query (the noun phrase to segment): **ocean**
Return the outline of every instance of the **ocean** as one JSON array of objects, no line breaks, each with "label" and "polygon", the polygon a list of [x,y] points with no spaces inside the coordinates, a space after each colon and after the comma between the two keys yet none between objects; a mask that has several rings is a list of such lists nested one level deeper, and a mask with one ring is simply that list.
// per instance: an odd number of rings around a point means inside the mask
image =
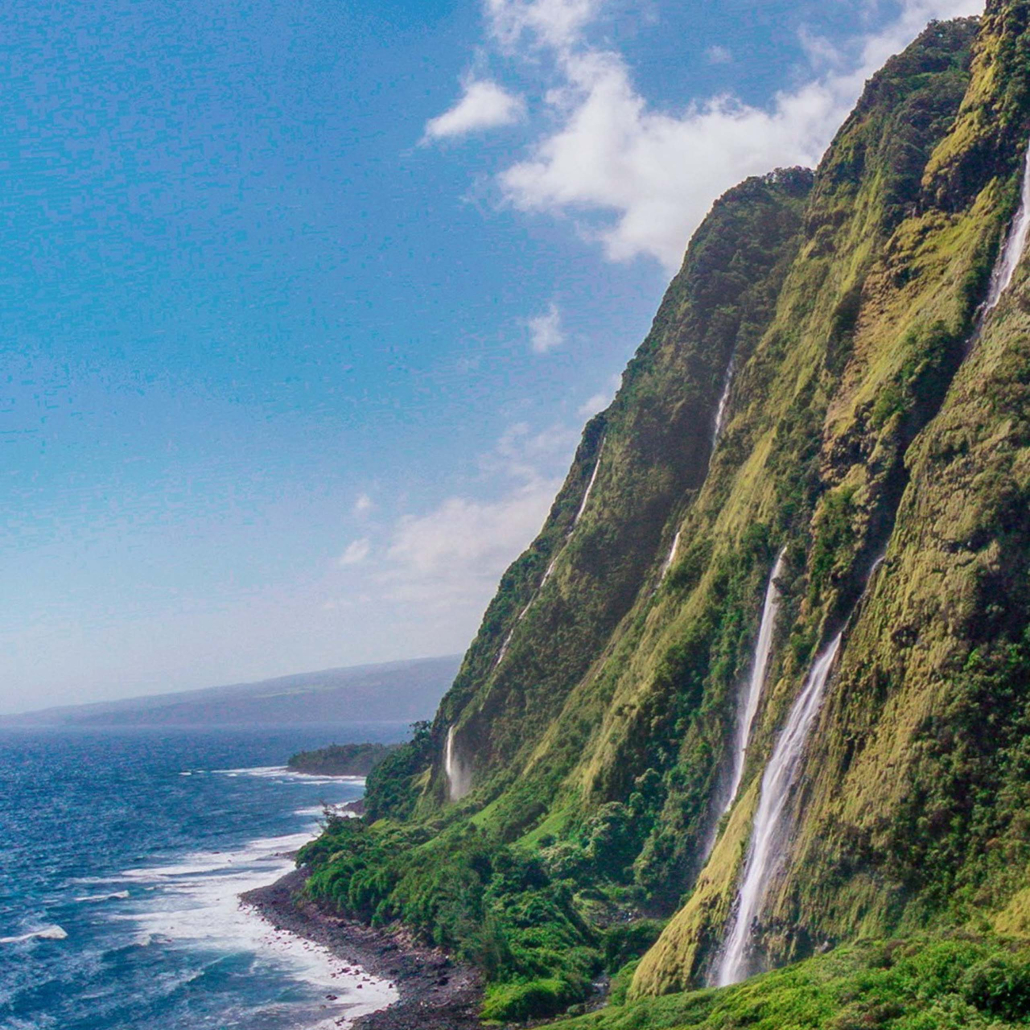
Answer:
[{"label": "ocean", "polygon": [[396,999],[393,988],[346,966],[322,948],[273,929],[255,913],[238,905],[239,893],[274,881],[294,865],[285,855],[315,835],[324,804],[340,804],[360,797],[363,781],[293,775],[282,767],[292,752],[333,742],[399,739],[398,726],[277,731],[0,731],[0,1029],[9,1030],[302,1030],[336,1027]]}]

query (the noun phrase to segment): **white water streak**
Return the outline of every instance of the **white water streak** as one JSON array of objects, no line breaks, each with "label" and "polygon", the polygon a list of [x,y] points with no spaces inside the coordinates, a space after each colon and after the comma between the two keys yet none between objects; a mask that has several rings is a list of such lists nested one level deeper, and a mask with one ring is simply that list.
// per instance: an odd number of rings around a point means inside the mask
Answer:
[{"label": "white water streak", "polygon": [[602,439],[598,452],[593,471],[570,531],[575,528],[584,513],[591,495],[600,467],[604,449],[605,440]]},{"label": "white water streak", "polygon": [[820,707],[829,675],[841,644],[842,630],[817,657],[802,691],[793,705],[787,722],[763,776],[759,806],[755,816],[750,845],[732,928],[726,942],[716,978],[716,985],[723,986],[738,982],[748,975],[749,947],[753,924],[763,903],[768,885],[782,858],[781,848],[786,836],[788,800],[802,761],[809,732]]},{"label": "white water streak", "polygon": [[605,442],[602,438],[593,471],[575,518],[557,554],[553,557],[531,599],[521,611],[507,635],[498,653],[494,668],[498,667],[503,661],[506,656],[516,628],[526,616],[547,583],[554,573],[559,557],[585,510],[595,483],[599,470]]},{"label": "white water streak", "polygon": [[1030,149],[1024,159],[1024,166],[1020,204],[1009,231],[1006,241],[992,275],[987,299],[984,304],[983,315],[995,308],[1010,285],[1025,250],[1030,234]]},{"label": "white water streak", "polygon": [[[842,630],[816,659],[804,689],[792,708],[789,720],[763,776],[760,799],[732,928],[725,944],[715,979],[716,985],[723,986],[737,982],[748,975],[749,947],[753,924],[758,915],[769,883],[782,860],[780,849],[785,840],[787,801],[798,770],[811,724],[818,710],[830,671],[841,643]],[[1030,233],[1030,148],[1025,153],[1020,203],[992,274],[987,297],[979,313],[978,324],[970,343],[975,340],[983,320],[998,304],[1008,288],[1024,255]],[[882,561],[882,557],[872,564],[870,578]]]},{"label": "white water streak", "polygon": [[779,605],[780,595],[776,582],[782,571],[784,552],[781,551],[772,570],[765,595],[762,615],[748,687],[739,704],[731,768],[731,786],[725,812],[731,808],[738,792],[743,774],[747,750],[750,744],[751,734],[765,680]]},{"label": "white water streak", "polygon": [[452,726],[448,732],[445,751],[445,772],[448,782],[448,790],[449,800],[454,801],[460,800],[470,792],[472,786],[470,773],[461,762],[455,743],[455,735],[456,727]]},{"label": "white water streak", "polygon": [[661,568],[660,573],[659,584],[663,581],[673,565],[677,556],[678,551],[681,538],[682,530],[676,533],[669,553]]},{"label": "white water streak", "polygon": [[717,408],[712,438],[712,451],[713,455],[723,429],[735,370],[735,355],[731,355],[726,371],[722,393]]}]

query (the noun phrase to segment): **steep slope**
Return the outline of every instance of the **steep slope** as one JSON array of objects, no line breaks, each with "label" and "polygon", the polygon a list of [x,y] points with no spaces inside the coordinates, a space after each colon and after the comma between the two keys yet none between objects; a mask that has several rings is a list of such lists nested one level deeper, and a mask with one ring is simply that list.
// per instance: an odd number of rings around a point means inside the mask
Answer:
[{"label": "steep slope", "polygon": [[[765,726],[767,749],[789,698],[796,694],[816,640],[830,640],[855,602],[860,580],[890,540],[887,558],[845,634],[826,709],[814,728],[807,764],[801,767],[790,805],[801,821],[799,845],[764,905],[754,966],[808,952],[818,942],[895,928],[907,907],[915,924],[940,915],[946,894],[922,908],[903,876],[884,877],[891,863],[888,839],[921,840],[903,818],[897,795],[911,796],[913,736],[907,720],[919,720],[960,686],[960,670],[976,639],[968,624],[956,634],[942,617],[941,602],[969,589],[960,579],[940,580],[928,542],[942,526],[930,500],[926,448],[954,418],[970,419],[960,399],[972,383],[991,392],[1002,387],[983,375],[981,363],[1005,308],[992,315],[980,336],[971,340],[975,306],[987,293],[985,254],[996,254],[999,231],[1015,210],[1027,129],[1026,114],[991,122],[991,141],[969,133],[970,113],[985,95],[983,77],[995,74],[998,53],[1017,52],[1010,37],[1024,39],[1025,23],[1000,4],[988,14],[977,43],[973,77],[957,121],[926,164],[917,211],[900,223],[867,277],[857,318],[851,359],[823,423],[818,459],[825,492],[815,515],[806,568],[808,586],[793,627],[781,678],[772,691]],[[751,817],[743,813],[731,823],[696,892],[638,971],[635,988],[639,993],[680,989],[696,982],[724,934]],[[954,506],[958,480],[937,483],[943,505]],[[983,620],[982,598],[967,598],[966,620]],[[853,766],[876,725],[882,744]],[[897,692],[905,681],[930,689],[921,699]],[[739,807],[755,806],[760,786],[756,780]],[[964,806],[962,785],[951,781],[951,803]],[[869,821],[842,817],[857,805],[865,808]],[[815,755],[833,753],[836,763],[813,766]],[[1026,96],[1007,106],[1012,112],[1027,111]],[[973,842],[960,830],[954,844],[965,849]],[[1008,90],[1020,88],[1017,76],[1005,76]],[[835,711],[842,724],[832,729],[825,720]],[[1008,531],[1002,518],[989,538]],[[940,767],[933,773],[936,790],[942,787]],[[899,559],[898,549],[912,550],[907,562]],[[791,852],[788,840],[779,840],[778,849]]]},{"label": "steep slope", "polygon": [[[982,918],[1013,934],[1030,914],[1025,847],[1025,673],[1030,672],[1025,423],[1028,314],[1023,269],[981,326],[979,314],[1018,199],[1029,124],[1027,2],[992,2],[985,19],[935,24],[872,79],[814,176],[797,170],[747,182],[721,200],[698,232],[612,407],[591,423],[542,534],[508,572],[433,726],[376,771],[368,786],[372,826],[336,826],[312,852],[312,892],[368,919],[402,919],[482,965],[494,981],[485,1012],[502,1019],[558,1011],[584,995],[602,965],[612,971],[651,946],[629,990],[638,999],[699,986],[711,973],[737,912],[746,970],[803,956],[825,943]],[[769,826],[769,868],[754,895],[757,927],[736,902],[749,868],[755,810]],[[772,755],[784,770],[777,818],[768,822],[764,775]],[[760,639],[764,669],[748,702]]]},{"label": "steep slope", "polygon": [[[553,722],[572,686],[581,680],[649,579],[653,587],[670,543],[669,517],[688,508],[707,474],[719,404],[730,362],[746,358],[772,317],[776,296],[795,247],[802,204],[811,184],[811,173],[794,169],[744,183],[722,198],[694,237],[682,269],[669,288],[648,337],[627,370],[612,406],[588,425],[573,467],[540,537],[507,572],[453,688],[442,705],[434,731],[441,753],[448,729],[456,727],[451,746],[477,785],[499,776],[504,783]],[[446,796],[442,765],[437,767],[437,799]]]}]

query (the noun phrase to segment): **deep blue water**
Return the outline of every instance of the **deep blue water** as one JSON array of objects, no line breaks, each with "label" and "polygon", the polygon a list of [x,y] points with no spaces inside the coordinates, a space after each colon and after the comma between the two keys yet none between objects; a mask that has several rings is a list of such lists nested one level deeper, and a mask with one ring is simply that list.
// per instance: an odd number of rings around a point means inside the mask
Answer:
[{"label": "deep blue water", "polygon": [[398,727],[269,731],[0,732],[0,1027],[4,1030],[231,1030],[295,1030],[334,1025],[391,997],[386,987],[341,972],[342,964],[315,946],[276,932],[236,900],[240,892],[272,881],[293,865],[284,855],[315,833],[322,803],[338,804],[361,796],[362,782],[294,776],[281,768],[293,751],[336,741],[398,738]]}]

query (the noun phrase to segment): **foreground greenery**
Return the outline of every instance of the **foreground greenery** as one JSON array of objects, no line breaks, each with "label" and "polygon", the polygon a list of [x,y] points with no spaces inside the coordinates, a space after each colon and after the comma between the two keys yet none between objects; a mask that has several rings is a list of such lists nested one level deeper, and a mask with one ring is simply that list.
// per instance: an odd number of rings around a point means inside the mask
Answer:
[{"label": "foreground greenery", "polygon": [[334,744],[318,749],[299,752],[289,758],[287,766],[292,771],[317,775],[340,776],[366,776],[378,765],[397,749],[398,745],[386,745],[379,743],[358,743],[344,745]]},{"label": "foreground greenery", "polygon": [[1030,949],[1023,943],[965,933],[942,937],[917,937],[850,945],[735,986],[613,1004],[599,1012],[554,1024],[564,1030],[815,1030],[1005,1030],[1030,1024]]},{"label": "foreground greenery", "polygon": [[[1025,1019],[1020,952],[1002,938],[1030,938],[1030,287],[1024,267],[984,325],[977,314],[1017,199],[1030,119],[1030,0],[991,0],[985,17],[934,25],[873,78],[815,174],[796,168],[749,180],[722,197],[698,231],[612,406],[592,420],[540,536],[507,572],[439,714],[369,774],[365,822],[333,821],[301,857],[313,869],[308,891],[325,904],[381,925],[399,920],[486,972],[485,1017],[498,1019],[552,1016],[585,1003],[597,976],[614,975],[619,1006],[582,1019],[595,1026],[828,1026],[972,1026]],[[792,837],[755,934],[759,950],[773,966],[835,950],[728,992],[698,992],[726,929],[765,761],[821,643],[844,627],[843,644],[797,786]],[[768,575],[782,553],[780,617],[739,794],[729,798],[728,761],[741,683],[747,679]],[[444,755],[471,780],[472,790],[458,797]],[[717,447],[712,436],[721,399],[726,401]],[[850,945],[897,936],[903,944]]]}]

